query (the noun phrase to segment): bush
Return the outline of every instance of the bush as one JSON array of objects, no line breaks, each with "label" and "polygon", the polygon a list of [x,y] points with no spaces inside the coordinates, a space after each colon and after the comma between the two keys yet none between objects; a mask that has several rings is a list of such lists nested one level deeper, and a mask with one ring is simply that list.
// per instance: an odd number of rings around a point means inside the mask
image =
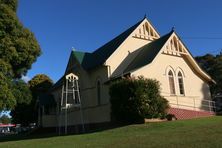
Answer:
[{"label": "bush", "polygon": [[117,121],[131,123],[139,123],[144,122],[144,118],[158,118],[158,117],[162,118],[166,116],[166,109],[168,109],[169,105],[168,106],[168,101],[160,95],[160,85],[158,81],[156,80],[150,79],[146,79],[143,77],[139,77],[136,79],[134,78],[117,80],[111,84],[109,94],[110,92],[111,102],[112,119]]},{"label": "bush", "polygon": [[177,120],[176,116],[173,114],[168,114],[167,113],[166,118],[168,121]]}]

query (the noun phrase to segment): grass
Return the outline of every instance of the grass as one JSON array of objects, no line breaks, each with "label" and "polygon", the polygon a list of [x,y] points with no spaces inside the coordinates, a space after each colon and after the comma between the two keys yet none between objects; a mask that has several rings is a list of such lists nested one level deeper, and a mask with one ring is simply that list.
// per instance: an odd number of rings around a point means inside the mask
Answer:
[{"label": "grass", "polygon": [[216,116],[214,117],[202,118],[198,119],[175,121],[171,122],[151,123],[132,125],[127,126],[104,131],[86,134],[77,135],[61,136],[50,137],[44,138],[38,138],[32,137],[35,139],[18,140],[14,139],[14,141],[2,142],[0,143],[0,147],[27,147],[25,148],[34,147],[42,147],[40,148],[49,147],[57,148],[66,147],[73,147],[71,148],[80,147],[121,147],[144,147],[149,148],[156,147],[185,148],[205,148],[203,147],[212,148],[218,148],[222,147],[222,116]]}]

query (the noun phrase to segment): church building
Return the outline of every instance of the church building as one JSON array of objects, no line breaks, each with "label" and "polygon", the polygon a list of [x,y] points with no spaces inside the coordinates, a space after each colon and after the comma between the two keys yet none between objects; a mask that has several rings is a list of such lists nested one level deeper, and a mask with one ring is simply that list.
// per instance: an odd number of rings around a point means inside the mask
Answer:
[{"label": "church building", "polygon": [[[173,113],[180,119],[209,115],[213,109],[213,101],[211,101],[211,96],[209,88],[209,84],[214,82],[212,78],[205,72],[201,69],[191,54],[188,49],[174,29],[164,35],[160,35],[150,21],[145,17],[134,25],[129,28],[113,39],[91,53],[78,51],[71,51],[67,66],[63,76],[61,78],[52,88],[51,93],[54,97],[56,103],[56,107],[41,117],[42,127],[49,127],[70,126],[74,127],[83,124],[87,127],[105,124],[111,122],[111,105],[109,99],[109,82],[124,77],[135,77],[142,76],[160,81],[161,95],[167,99],[171,107],[168,113]],[[66,80],[72,78],[73,84],[77,84],[77,94],[75,90],[73,90],[73,98],[81,98],[77,102],[81,101],[80,106],[65,106],[65,112],[61,113],[63,109],[64,98],[66,98],[65,103],[72,104],[69,99],[70,95],[64,93],[66,88],[69,92],[68,85],[64,86]]]}]

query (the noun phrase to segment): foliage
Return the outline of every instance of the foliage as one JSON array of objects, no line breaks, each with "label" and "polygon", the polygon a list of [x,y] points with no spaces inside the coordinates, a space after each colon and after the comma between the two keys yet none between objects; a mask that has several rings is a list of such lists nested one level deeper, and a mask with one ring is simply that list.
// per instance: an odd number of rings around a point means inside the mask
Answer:
[{"label": "foliage", "polygon": [[36,61],[37,57],[41,54],[40,46],[36,40],[34,34],[27,29],[28,28],[23,27],[22,23],[18,19],[16,14],[17,4],[17,0],[0,0],[0,90],[1,88],[0,97],[0,110],[13,108],[17,104],[16,96],[13,95],[13,83],[14,83],[13,79],[21,78],[21,76],[26,74],[31,67],[32,63]]},{"label": "foliage", "polygon": [[5,114],[1,116],[0,119],[0,123],[4,124],[8,124],[11,123],[11,119],[6,115]]},{"label": "foliage", "polygon": [[167,113],[166,118],[168,121],[177,120],[176,116],[173,114],[168,114]]},{"label": "foliage", "polygon": [[0,110],[2,110],[7,109],[5,110],[12,108],[16,105],[16,99],[12,91],[11,92],[12,88],[12,84],[10,80],[10,79],[0,72],[0,91],[1,89],[0,94]]},{"label": "foliage", "polygon": [[30,89],[34,95],[35,98],[37,98],[39,94],[44,93],[45,93],[50,89],[53,84],[53,82],[47,75],[43,74],[38,74],[32,78],[28,83]]},{"label": "foliage", "polygon": [[7,5],[9,7],[14,11],[16,11],[18,2],[17,0],[0,0],[0,3],[3,4]]},{"label": "foliage", "polygon": [[12,91],[14,95],[15,96],[16,96],[17,103],[16,107],[11,110],[12,121],[15,123],[26,123],[26,121],[30,118],[29,115],[30,107],[29,107],[32,100],[33,99],[32,94],[27,84],[22,80],[15,80],[13,84],[14,86]]},{"label": "foliage", "polygon": [[201,67],[215,80],[217,84],[212,84],[210,85],[211,93],[214,94],[221,92],[222,92],[222,54],[220,53],[221,54],[215,55],[207,54],[203,56],[199,56],[195,58]]},{"label": "foliage", "polygon": [[[14,123],[19,123],[24,125],[28,125],[29,123],[33,123],[37,122],[38,116],[38,100],[41,95],[47,93],[50,88],[53,84],[52,80],[46,75],[42,74],[38,74],[32,78],[28,83],[29,89],[30,89],[32,98],[30,102],[28,99],[28,97],[23,97],[23,100],[20,101],[15,108],[11,111],[11,115]],[[26,92],[28,90],[23,90],[23,92]],[[28,91],[27,94],[29,93]],[[27,102],[29,101],[30,103]]]},{"label": "foliage", "polygon": [[110,87],[111,105],[112,115],[117,121],[133,123],[138,122],[144,122],[144,118],[154,118],[161,117],[165,116],[166,112],[166,110],[169,106],[167,100],[163,98],[160,94],[160,86],[158,81],[156,80],[150,79],[146,79],[142,77],[138,77],[138,79],[133,78],[127,79],[122,79],[112,83]]},{"label": "foliage", "polygon": [[32,100],[32,94],[27,84],[28,83],[26,83],[22,80],[15,80],[13,83],[14,87],[13,85],[13,89],[12,91],[14,95],[15,97],[16,95],[17,104],[22,104],[22,103],[26,104],[30,104]]},{"label": "foliage", "polygon": [[15,0],[1,0],[0,7],[0,59],[3,59],[6,63],[10,64],[15,78],[20,78],[21,76],[26,74],[27,70],[31,68],[32,63],[36,61],[36,59],[40,54],[41,53],[39,44],[38,43],[35,38],[33,33],[28,30],[28,29],[23,27],[23,26],[19,21],[16,14],[17,1]]},{"label": "foliage", "polygon": [[23,124],[21,125],[26,126],[30,123],[33,123],[37,117],[37,115],[33,113],[33,104],[28,104],[23,103],[16,105],[16,107],[12,110],[10,114],[12,117],[12,122],[18,124]]}]

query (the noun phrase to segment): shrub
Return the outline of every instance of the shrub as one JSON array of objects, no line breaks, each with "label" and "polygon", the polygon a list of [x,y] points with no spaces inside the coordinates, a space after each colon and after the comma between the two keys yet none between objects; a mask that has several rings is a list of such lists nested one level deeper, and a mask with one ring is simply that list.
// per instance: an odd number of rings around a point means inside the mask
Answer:
[{"label": "shrub", "polygon": [[169,105],[168,106],[168,101],[160,95],[160,85],[158,81],[153,79],[144,79],[146,78],[140,76],[137,79],[133,78],[125,79],[121,79],[116,81],[111,84],[109,93],[110,93],[111,106],[112,116],[114,120],[122,122],[133,123],[139,123],[144,122],[144,118],[156,118],[160,117],[161,118],[165,117],[166,113],[166,109],[168,109]]},{"label": "shrub", "polygon": [[176,116],[173,114],[168,114],[167,113],[166,118],[168,121],[177,120]]}]

